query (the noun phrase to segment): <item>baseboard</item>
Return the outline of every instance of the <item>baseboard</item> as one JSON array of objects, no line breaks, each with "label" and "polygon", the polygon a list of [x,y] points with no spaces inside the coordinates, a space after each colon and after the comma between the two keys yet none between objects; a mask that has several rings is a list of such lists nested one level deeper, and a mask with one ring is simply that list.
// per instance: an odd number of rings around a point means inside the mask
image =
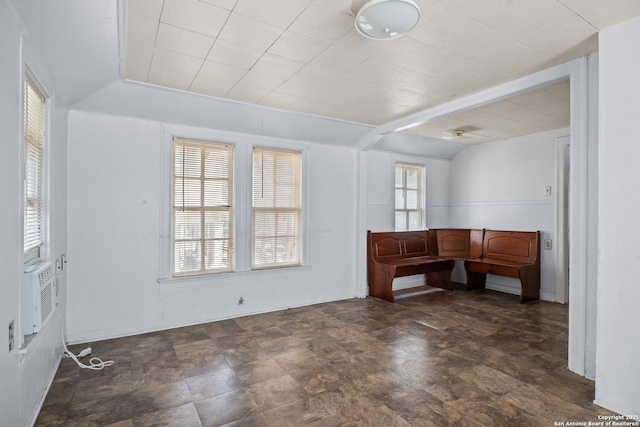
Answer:
[{"label": "baseboard", "polygon": [[[521,293],[521,288],[516,288],[503,284],[492,282],[486,281],[486,289],[507,293],[519,296]],[[540,293],[540,300],[551,302],[555,302],[555,294],[549,293]]]},{"label": "baseboard", "polygon": [[516,288],[506,285],[488,281],[487,279],[486,284],[486,289],[502,292],[511,294],[516,295],[520,295],[520,288]]},{"label": "baseboard", "polygon": [[402,290],[406,289],[425,285],[425,281],[423,275],[419,275],[415,277],[412,276],[397,278],[393,280],[392,291]]},{"label": "baseboard", "polygon": [[247,312],[210,319],[201,319],[190,322],[179,322],[170,325],[162,324],[150,324],[140,329],[124,330],[117,332],[108,332],[98,336],[92,337],[87,337],[83,335],[77,336],[69,335],[67,339],[67,345],[73,345],[82,344],[144,334],[148,333],[157,332],[178,328],[198,325],[247,316],[262,314],[293,308],[344,300],[355,298],[361,298],[354,295],[343,295],[303,302],[276,308],[268,308]]},{"label": "baseboard", "polygon": [[594,401],[595,404],[610,411],[618,413],[621,418],[614,421],[622,421],[633,422],[633,421],[637,422],[638,420],[625,419],[623,415],[637,415],[632,413],[632,411],[624,409],[616,405],[609,402],[604,401],[600,399],[596,398]]}]

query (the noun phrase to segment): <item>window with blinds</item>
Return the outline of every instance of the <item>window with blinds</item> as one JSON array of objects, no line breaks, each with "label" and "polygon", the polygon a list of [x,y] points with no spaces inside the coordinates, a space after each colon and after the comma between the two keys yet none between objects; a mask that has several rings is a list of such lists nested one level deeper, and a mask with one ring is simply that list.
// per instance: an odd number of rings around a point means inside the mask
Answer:
[{"label": "window with blinds", "polygon": [[395,230],[399,231],[418,230],[423,228],[423,206],[424,194],[422,182],[423,167],[414,165],[404,164],[396,164],[395,171]]},{"label": "window with blinds", "polygon": [[43,188],[44,188],[43,178],[46,112],[46,99],[36,85],[29,77],[25,75],[24,92],[24,140],[25,148],[24,191],[24,245],[25,263],[40,256],[40,248],[44,242],[44,231],[45,217]]},{"label": "window with blinds", "polygon": [[178,276],[230,271],[234,270],[233,217],[232,202],[233,198],[232,169],[233,146],[229,145],[180,139],[174,138],[173,146],[173,275]]},{"label": "window with blinds", "polygon": [[254,269],[301,265],[301,160],[302,154],[297,152],[258,148],[253,149],[253,236],[252,265]]}]

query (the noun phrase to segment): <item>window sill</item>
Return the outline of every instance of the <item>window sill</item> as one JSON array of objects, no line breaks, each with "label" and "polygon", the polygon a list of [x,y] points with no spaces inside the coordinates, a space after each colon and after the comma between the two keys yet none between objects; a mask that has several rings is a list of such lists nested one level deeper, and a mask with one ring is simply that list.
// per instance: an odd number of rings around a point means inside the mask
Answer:
[{"label": "window sill", "polygon": [[172,289],[198,287],[203,284],[209,285],[217,281],[231,280],[244,277],[258,277],[271,275],[296,274],[306,271],[311,271],[311,265],[299,265],[297,266],[267,268],[245,271],[223,272],[198,275],[162,278],[156,279],[162,289]]}]

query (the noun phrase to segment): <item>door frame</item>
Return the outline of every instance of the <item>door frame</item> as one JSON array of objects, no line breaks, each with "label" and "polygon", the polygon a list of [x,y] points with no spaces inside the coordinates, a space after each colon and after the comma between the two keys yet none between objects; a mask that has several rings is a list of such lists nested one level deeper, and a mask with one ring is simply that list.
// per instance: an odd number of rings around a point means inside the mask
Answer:
[{"label": "door frame", "polygon": [[567,178],[566,162],[570,162],[570,152],[567,152],[566,148],[570,148],[570,136],[555,138],[554,143],[555,147],[556,195],[556,234],[555,253],[556,257],[555,292],[555,302],[565,304],[569,301],[568,286],[568,278],[567,270],[569,259],[569,255],[568,251],[569,241],[566,240],[569,215],[568,211],[569,184]]}]

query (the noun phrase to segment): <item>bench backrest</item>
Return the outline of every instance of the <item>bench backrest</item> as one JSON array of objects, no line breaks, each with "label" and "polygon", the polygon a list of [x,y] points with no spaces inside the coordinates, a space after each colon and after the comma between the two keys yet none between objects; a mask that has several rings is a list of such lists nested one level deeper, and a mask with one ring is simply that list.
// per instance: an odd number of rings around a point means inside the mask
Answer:
[{"label": "bench backrest", "polygon": [[430,255],[428,240],[428,233],[425,229],[418,231],[386,232],[375,232],[368,231],[368,254],[375,260],[380,261]]},{"label": "bench backrest", "polygon": [[539,254],[539,240],[540,232],[499,231],[493,230],[485,230],[482,257],[527,263],[532,264],[538,262]]},{"label": "bench backrest", "polygon": [[[437,249],[437,255],[444,257],[448,257],[461,259],[482,257],[482,247],[484,230],[480,229],[431,229],[429,232],[433,249]],[[435,236],[435,243],[432,236]]]}]

